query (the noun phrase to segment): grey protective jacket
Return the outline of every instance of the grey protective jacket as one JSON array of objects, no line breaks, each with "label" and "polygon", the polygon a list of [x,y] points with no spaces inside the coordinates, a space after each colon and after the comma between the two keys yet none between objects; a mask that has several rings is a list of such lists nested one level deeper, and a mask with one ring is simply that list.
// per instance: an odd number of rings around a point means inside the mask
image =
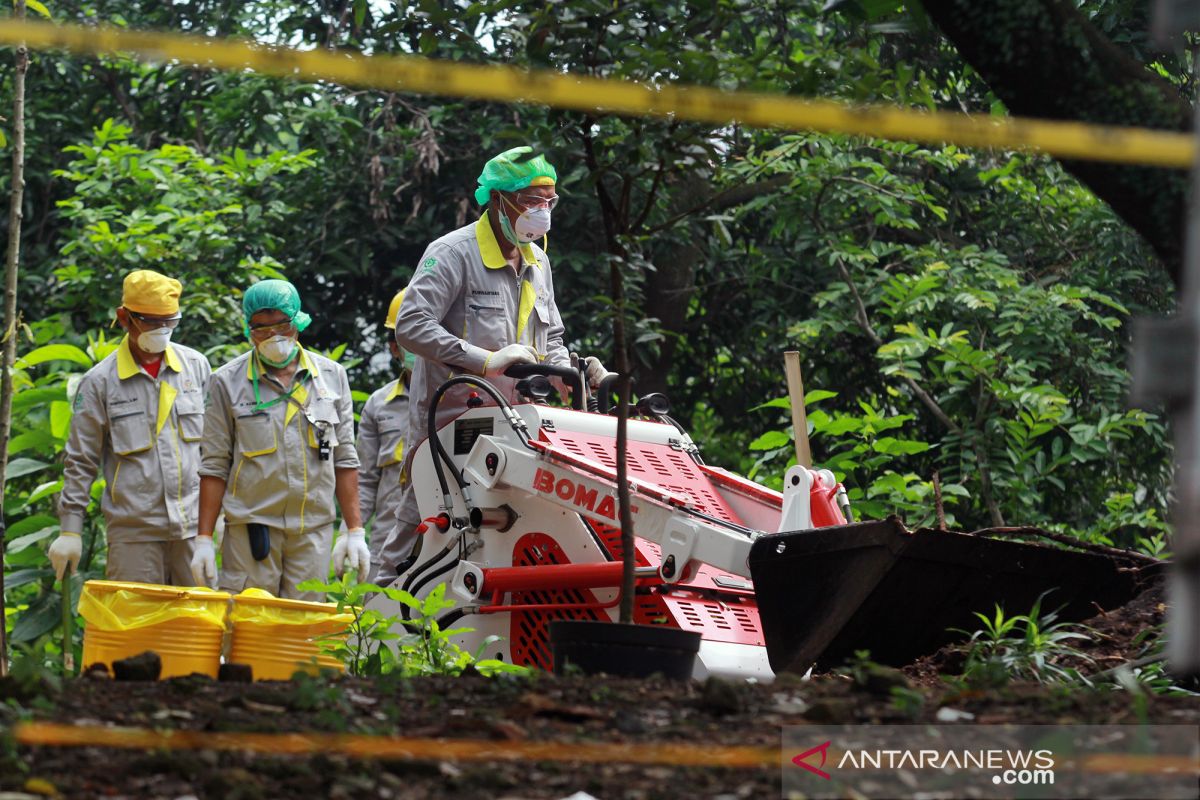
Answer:
[{"label": "grey protective jacket", "polygon": [[61,530],[81,534],[92,483],[101,469],[107,485],[100,503],[110,541],[137,543],[194,537],[198,499],[198,473],[204,409],[203,400],[212,370],[203,354],[175,342],[167,346],[157,379],[145,372],[131,354],[127,335],[117,350],[85,373],[75,396],[70,431],[65,449],[64,482],[59,504]]},{"label": "grey protective jacket", "polygon": [[409,419],[409,397],[402,379],[396,379],[377,390],[368,398],[360,417],[357,447],[359,462],[359,493],[361,514],[364,524],[373,519],[370,535],[370,549],[373,560],[377,560],[379,551],[396,524],[395,512],[402,492],[401,477]]},{"label": "grey protective jacket", "polygon": [[[520,248],[522,263],[518,274],[506,263],[485,213],[479,220],[443,236],[428,246],[409,284],[397,316],[395,335],[400,346],[418,357],[412,376],[410,411],[410,454],[427,436],[427,414],[432,396],[442,382],[457,374],[481,375],[489,354],[511,343],[531,345],[546,363],[569,366],[569,355],[563,341],[564,329],[555,300],[551,266],[545,253],[534,243]],[[470,387],[457,386],[441,401],[436,425],[440,428],[463,412]],[[511,401],[516,401],[515,380],[502,377],[489,379]]]},{"label": "grey protective jacket", "polygon": [[[357,468],[359,463],[354,444],[352,400],[345,368],[331,360],[302,348],[291,397],[261,409],[255,396],[253,378],[258,375],[260,401],[267,403],[285,394],[278,385],[265,376],[253,349],[213,372],[206,410],[201,475],[219,477],[227,482],[223,505],[227,525],[258,523],[295,533],[306,533],[335,522],[335,468]],[[329,460],[320,459],[320,442],[323,437],[329,446]]]}]

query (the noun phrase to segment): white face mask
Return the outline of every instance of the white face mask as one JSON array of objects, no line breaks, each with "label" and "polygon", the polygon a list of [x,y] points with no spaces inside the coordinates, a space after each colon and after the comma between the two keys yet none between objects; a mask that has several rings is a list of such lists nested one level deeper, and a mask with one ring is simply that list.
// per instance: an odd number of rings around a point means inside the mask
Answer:
[{"label": "white face mask", "polygon": [[259,354],[268,365],[278,367],[288,365],[298,350],[296,338],[280,335],[276,335],[256,345]]},{"label": "white face mask", "polygon": [[523,211],[518,217],[515,224],[509,221],[507,214],[501,213],[501,229],[507,239],[515,244],[530,243],[545,236],[551,228],[551,212],[547,205]]},{"label": "white face mask", "polygon": [[139,348],[145,352],[155,354],[164,352],[168,345],[174,329],[164,327],[139,333],[137,337],[137,344]]},{"label": "white face mask", "polygon": [[520,242],[525,243],[532,242],[545,236],[551,228],[551,210],[545,206],[524,211],[517,219],[514,226],[516,235]]}]

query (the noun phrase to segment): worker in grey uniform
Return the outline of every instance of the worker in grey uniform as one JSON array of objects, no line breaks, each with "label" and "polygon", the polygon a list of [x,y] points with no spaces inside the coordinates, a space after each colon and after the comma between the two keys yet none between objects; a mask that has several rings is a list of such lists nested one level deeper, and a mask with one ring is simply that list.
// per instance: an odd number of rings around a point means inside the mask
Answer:
[{"label": "worker in grey uniform", "polygon": [[195,545],[201,436],[203,431],[203,399],[212,370],[203,354],[170,340],[180,320],[181,282],[151,270],[137,270],[124,277],[122,304],[116,311],[117,321],[126,333],[117,349],[85,374],[75,395],[69,436],[65,448],[63,484],[59,505],[61,533],[47,552],[60,580],[68,567],[73,571],[79,562],[84,518],[98,470],[104,472],[105,488],[101,501],[108,543],[106,577],[111,580],[189,586],[194,582],[190,566]]},{"label": "worker in grey uniform", "polygon": [[304,580],[328,578],[335,512],[335,496],[345,518],[347,528],[333,554],[365,573],[370,561],[360,518],[351,393],[345,369],[333,361],[303,348],[297,338],[312,320],[302,309],[296,288],[284,280],[266,280],[251,286],[243,296],[244,333],[254,347],[213,373],[206,410],[200,484],[198,543],[191,566],[198,579],[214,577],[216,570],[212,531],[223,507],[226,521],[219,588],[232,592],[258,587],[284,599],[321,600],[322,593],[297,589]]},{"label": "worker in grey uniform", "polygon": [[358,439],[360,508],[363,522],[372,521],[369,540],[372,568],[368,581],[374,582],[385,558],[391,566],[399,563],[409,554],[415,535],[411,530],[405,536],[389,537],[396,528],[396,512],[402,493],[402,466],[409,423],[408,392],[411,371],[405,360],[412,357],[401,350],[394,337],[395,321],[404,296],[403,290],[395,295],[388,308],[384,324],[389,336],[388,346],[394,363],[399,365],[400,375],[373,393],[366,402],[360,415]]},{"label": "worker in grey uniform", "polygon": [[[474,198],[487,208],[479,219],[436,240],[427,247],[408,286],[396,323],[396,339],[401,347],[416,354],[410,401],[410,455],[427,436],[427,415],[433,394],[446,379],[459,374],[485,376],[508,400],[517,402],[516,381],[502,375],[513,364],[542,362],[560,366],[570,366],[562,321],[556,304],[550,261],[535,241],[544,239],[551,226],[551,213],[558,204],[555,167],[527,146],[505,151],[487,162],[479,178]],[[451,388],[440,401],[435,425],[440,428],[464,411],[471,387],[460,385]],[[398,530],[415,529],[420,522],[415,495],[407,488],[398,513]],[[586,375],[593,387],[608,373],[595,357],[587,359]]]}]

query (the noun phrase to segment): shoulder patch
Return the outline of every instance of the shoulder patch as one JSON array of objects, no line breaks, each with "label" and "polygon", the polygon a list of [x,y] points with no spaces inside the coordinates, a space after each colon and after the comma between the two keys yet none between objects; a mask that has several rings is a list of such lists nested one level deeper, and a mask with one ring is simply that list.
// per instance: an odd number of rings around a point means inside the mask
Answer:
[{"label": "shoulder patch", "polygon": [[434,257],[429,257],[423,262],[422,266],[425,273],[432,273],[438,264],[438,260]]}]

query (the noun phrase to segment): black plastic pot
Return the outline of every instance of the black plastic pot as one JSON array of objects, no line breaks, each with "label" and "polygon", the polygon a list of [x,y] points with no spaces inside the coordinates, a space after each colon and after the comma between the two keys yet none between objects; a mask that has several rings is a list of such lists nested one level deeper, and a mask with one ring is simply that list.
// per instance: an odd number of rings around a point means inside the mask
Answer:
[{"label": "black plastic pot", "polygon": [[647,677],[656,673],[673,680],[687,680],[692,676],[694,661],[701,642],[701,633],[671,627],[629,624],[584,620],[561,620],[550,622],[549,627],[555,673],[562,675],[566,665],[571,664],[588,674],[604,673],[624,677]]}]

